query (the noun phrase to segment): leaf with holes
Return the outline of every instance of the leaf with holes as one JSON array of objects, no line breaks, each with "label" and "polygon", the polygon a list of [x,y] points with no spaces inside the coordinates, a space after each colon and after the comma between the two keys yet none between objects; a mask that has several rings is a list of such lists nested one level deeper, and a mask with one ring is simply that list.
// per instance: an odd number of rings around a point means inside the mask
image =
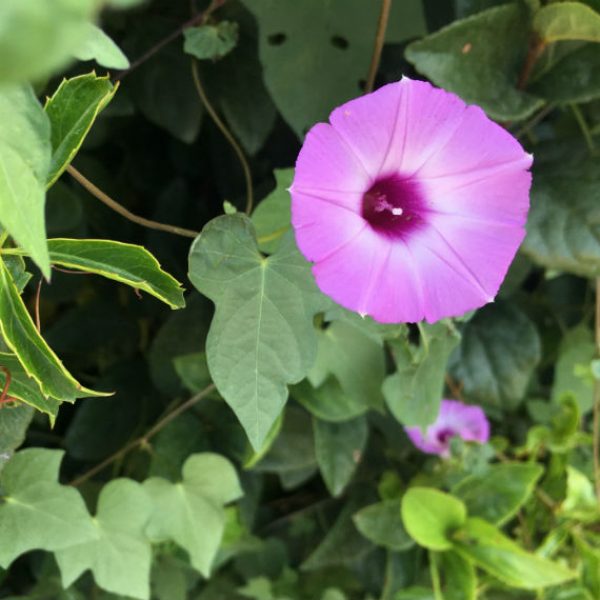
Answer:
[{"label": "leaf with holes", "polygon": [[316,288],[307,262],[301,257],[289,235],[271,257],[263,257],[258,250],[254,228],[249,219],[241,214],[217,217],[207,225],[192,246],[189,259],[190,279],[196,288],[216,304],[216,312],[208,335],[206,349],[209,368],[217,388],[239,418],[255,450],[259,449],[284,405],[288,396],[287,384],[297,382],[305,376],[314,359],[316,351],[316,338],[312,323],[313,316],[326,301]]},{"label": "leaf with holes", "polygon": [[117,89],[110,81],[109,77],[97,77],[94,72],[63,80],[53,96],[48,99],[44,109],[50,121],[52,132],[52,159],[47,181],[48,188],[55,182],[70,163],[79,150],[92,125],[100,113],[112,99]]},{"label": "leaf with holes", "polygon": [[[367,73],[378,20],[379,7],[377,3],[360,0],[331,0],[325,4],[320,0],[243,0],[245,5],[254,13],[259,25],[259,54],[264,70],[265,83],[282,115],[300,138],[316,122],[325,120],[332,108],[362,93],[360,83]],[[386,38],[388,42],[399,42],[422,34],[425,30],[421,1],[406,0],[393,6]]]},{"label": "leaf with holes", "polygon": [[15,558],[33,549],[56,551],[77,544],[92,540],[96,537],[96,532],[83,500],[78,491],[71,487],[58,484],[59,469],[63,451],[40,449],[26,449],[15,454],[4,468],[0,477],[0,487],[3,491],[0,495],[0,564],[5,569]]},{"label": "leaf with holes", "polygon": [[63,586],[68,589],[87,569],[91,571],[98,586],[110,592],[144,600],[150,597],[150,577],[151,549],[150,544],[144,533],[144,528],[151,514],[152,503],[144,488],[137,482],[127,479],[114,479],[102,488],[98,501],[98,508],[93,521],[96,531],[96,537],[92,540],[72,545],[56,552],[56,557],[61,573]]}]

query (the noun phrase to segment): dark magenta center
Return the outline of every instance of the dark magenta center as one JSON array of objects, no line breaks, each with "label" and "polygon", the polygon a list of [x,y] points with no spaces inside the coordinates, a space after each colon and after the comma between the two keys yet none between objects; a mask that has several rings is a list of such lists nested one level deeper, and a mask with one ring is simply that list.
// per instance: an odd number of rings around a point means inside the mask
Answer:
[{"label": "dark magenta center", "polygon": [[417,182],[408,179],[404,179],[398,175],[392,175],[378,179],[363,196],[362,205],[362,216],[376,231],[392,237],[404,237],[411,231],[423,223],[424,203]]},{"label": "dark magenta center", "polygon": [[443,428],[445,429],[441,429],[436,435],[436,438],[438,442],[445,445],[450,439],[451,438],[457,434],[454,430],[447,428]]}]

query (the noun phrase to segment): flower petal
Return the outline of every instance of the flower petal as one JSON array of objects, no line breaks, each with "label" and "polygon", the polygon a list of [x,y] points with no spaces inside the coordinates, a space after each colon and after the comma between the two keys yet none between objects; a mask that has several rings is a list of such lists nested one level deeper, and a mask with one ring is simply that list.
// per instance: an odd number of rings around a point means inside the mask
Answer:
[{"label": "flower petal", "polygon": [[317,194],[321,192],[345,192],[364,193],[369,187],[370,177],[353,153],[351,149],[335,131],[331,125],[321,123],[314,126],[308,133],[297,160],[294,180],[290,191],[303,191]]},{"label": "flower petal", "polygon": [[402,82],[384,86],[371,94],[354,99],[339,107],[332,112],[329,119],[334,129],[352,150],[372,179],[377,178],[390,147],[393,130],[390,124],[398,120],[402,108],[403,86]]},{"label": "flower petal", "polygon": [[368,225],[357,212],[353,211],[343,204],[344,199],[348,204],[360,202],[356,194],[342,194],[323,193],[319,197],[292,191],[292,222],[295,232],[297,245],[308,261],[319,261],[338,251],[356,238]]}]

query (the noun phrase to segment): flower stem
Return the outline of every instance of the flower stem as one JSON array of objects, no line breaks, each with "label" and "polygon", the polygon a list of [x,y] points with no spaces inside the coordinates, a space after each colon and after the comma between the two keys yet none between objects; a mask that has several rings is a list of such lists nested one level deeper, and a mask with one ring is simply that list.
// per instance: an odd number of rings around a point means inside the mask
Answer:
[{"label": "flower stem", "polygon": [[132,450],[137,448],[146,446],[151,439],[167,425],[180,415],[196,404],[216,389],[214,384],[211,384],[168,413],[163,417],[143,435],[133,440],[104,460],[70,482],[70,485],[77,487],[111,464],[123,457]]},{"label": "flower stem", "polygon": [[247,198],[245,211],[248,215],[252,212],[253,204],[253,194],[252,179],[249,165],[243,152],[240,146],[221,118],[218,115],[207,96],[201,81],[196,60],[192,58],[192,74],[197,93],[203,105],[215,124],[229,143],[239,160],[244,176],[246,187],[246,192]]},{"label": "flower stem", "polygon": [[[593,418],[593,454],[594,476],[597,501],[600,505],[600,379],[594,378],[594,395]],[[596,358],[600,358],[600,278],[596,278],[596,285],[595,320],[595,332]]]},{"label": "flower stem", "polygon": [[373,91],[376,75],[379,67],[383,45],[385,40],[385,36],[391,7],[392,0],[382,0],[380,13],[377,28],[373,51],[365,88],[365,93],[369,93]]},{"label": "flower stem", "polygon": [[75,179],[90,193],[110,208],[125,218],[141,226],[174,234],[186,237],[194,238],[198,236],[199,232],[147,219],[134,214],[114,200],[90,181],[82,174],[71,165],[65,170]]}]

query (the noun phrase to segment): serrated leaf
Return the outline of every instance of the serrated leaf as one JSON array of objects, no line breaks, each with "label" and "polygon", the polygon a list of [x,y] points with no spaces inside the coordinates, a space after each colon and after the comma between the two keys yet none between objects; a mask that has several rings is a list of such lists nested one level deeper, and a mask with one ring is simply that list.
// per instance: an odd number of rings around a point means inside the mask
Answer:
[{"label": "serrated leaf", "polygon": [[539,335],[533,322],[514,305],[501,302],[497,302],[481,309],[463,328],[461,344],[450,360],[453,377],[463,385],[463,393],[470,399],[476,402],[507,409],[515,408],[522,400],[531,376],[540,359],[541,352]]},{"label": "serrated leaf", "polygon": [[557,2],[544,6],[536,12],[533,21],[533,27],[542,40],[546,43],[551,43],[563,40],[580,40],[596,42],[600,42],[600,15],[590,7],[580,2],[563,1],[565,2]]},{"label": "serrated leaf", "polygon": [[331,423],[313,419],[315,442],[315,454],[319,468],[329,492],[334,496],[338,496],[349,483],[361,459],[368,437],[368,426],[365,417],[359,417],[352,420],[338,423]]},{"label": "serrated leaf", "polygon": [[514,516],[518,510],[529,498],[537,482],[543,473],[543,469],[540,465],[523,463],[507,463],[492,466],[482,475],[472,475],[464,479],[451,490],[453,494],[464,502],[470,516],[479,517],[500,526]]},{"label": "serrated leaf", "polygon": [[236,473],[231,463],[219,455],[207,453],[191,455],[186,461],[182,470],[182,480],[175,484],[161,478],[156,477],[146,480],[143,485],[153,501],[153,510],[147,530],[150,539],[161,540],[171,539],[188,552],[192,566],[207,578],[222,539],[225,523],[225,516],[223,505],[241,497],[241,491]]},{"label": "serrated leaf", "polygon": [[516,120],[525,119],[543,104],[543,100],[517,89],[517,84],[529,45],[529,19],[525,8],[511,3],[510,5],[492,8],[462,20],[457,21],[421,40],[411,43],[406,50],[406,57],[418,71],[426,76],[437,85],[457,94],[467,102],[479,105],[493,118],[501,120]]},{"label": "serrated leaf", "polygon": [[275,169],[274,174],[276,181],[276,188],[260,202],[252,214],[252,221],[255,226],[259,249],[263,252],[270,253],[275,252],[281,240],[291,227],[291,201],[288,189],[291,185],[294,173],[294,169]]},{"label": "serrated leaf", "polygon": [[99,497],[97,511],[93,521],[96,532],[95,539],[59,550],[55,554],[61,573],[64,587],[68,589],[87,569],[91,571],[98,586],[110,592],[147,600],[150,596],[150,574],[151,552],[150,543],[144,535],[144,528],[150,516],[152,508],[151,500],[144,489],[139,483],[126,479],[116,479],[109,482],[102,490]]},{"label": "serrated leaf", "polygon": [[453,548],[466,559],[473,562],[479,567],[508,585],[523,589],[536,589],[559,584],[574,578],[576,574],[559,564],[527,552],[500,532],[495,526],[479,518],[469,518],[463,527],[452,536]]},{"label": "serrated leaf", "polygon": [[94,72],[68,79],[64,79],[53,95],[48,98],[44,109],[49,119],[52,130],[52,160],[47,179],[47,186],[50,187],[60,176],[76,155],[95,120],[101,112],[113,98],[118,86],[112,84],[108,77],[97,77]]},{"label": "serrated leaf", "polygon": [[386,403],[395,418],[407,426],[425,426],[434,421],[438,413],[444,385],[444,380],[449,356],[461,339],[451,322],[442,322],[432,325],[421,324],[421,343],[417,349],[406,339],[401,338],[390,343],[396,364],[397,371],[385,379],[382,387]]},{"label": "serrated leaf", "polygon": [[[54,399],[44,396],[38,384],[33,378],[29,377],[23,368],[16,355],[8,353],[0,352],[0,365],[8,369],[11,377],[11,382],[8,395],[36,409],[49,415],[53,423],[58,413],[60,402]],[[4,388],[6,380],[6,376],[4,372],[0,370],[0,389]]]},{"label": "serrated leaf", "polygon": [[0,54],[2,61],[0,68],[0,82],[25,82],[35,80],[41,80],[69,64],[72,53],[84,36],[83,27],[94,14],[97,8],[97,0],[55,0],[51,2],[41,2],[37,0],[3,0],[0,9]]},{"label": "serrated leaf", "polygon": [[94,60],[100,65],[108,68],[121,69],[127,69],[130,65],[129,61],[123,52],[111,38],[99,27],[91,22],[84,25],[84,36],[73,52],[73,56],[79,60],[84,61]]},{"label": "serrated leaf", "polygon": [[[325,120],[332,108],[362,93],[360,83],[367,72],[377,25],[379,8],[376,3],[359,0],[331,0],[325,4],[320,0],[304,0],[300,3],[295,0],[244,0],[244,4],[254,13],[259,25],[259,54],[264,70],[265,83],[282,115],[300,138],[316,122]],[[425,26],[421,1],[406,0],[393,6],[386,37],[388,42],[398,42],[424,33]]]},{"label": "serrated leaf", "polygon": [[413,539],[407,533],[401,518],[401,499],[390,499],[365,507],[353,515],[354,523],[361,534],[374,543],[394,551],[404,551],[414,545]]},{"label": "serrated leaf", "polygon": [[170,275],[162,270],[159,263],[151,253],[141,246],[108,240],[74,239],[53,239],[48,241],[51,263],[72,269],[96,274],[125,284],[148,293],[169,305],[172,309],[183,308],[185,304],[181,284]]},{"label": "serrated leaf", "polygon": [[43,394],[57,400],[73,402],[78,397],[110,395],[105,393],[92,391],[80,385],[66,369],[38,331],[19,294],[3,261],[0,258],[0,331],[6,343],[18,358],[25,371],[38,383]]},{"label": "serrated leaf", "polygon": [[189,28],[184,31],[184,52],[200,60],[209,59],[215,60],[223,57],[236,47],[238,39],[238,27],[237,23],[226,21],[221,21],[215,25],[209,24]]},{"label": "serrated leaf", "polygon": [[0,498],[0,565],[5,568],[18,556],[33,549],[55,551],[94,539],[96,532],[81,496],[76,489],[58,484],[59,467],[64,453],[58,450],[36,449],[27,449],[17,452],[4,468],[0,476],[1,493]]},{"label": "serrated leaf", "polygon": [[600,274],[600,243],[598,235],[598,205],[600,194],[597,159],[591,158],[569,168],[564,168],[553,162],[535,175],[532,191],[532,205],[527,224],[527,235],[523,243],[522,250],[537,264],[553,269],[590,277],[594,277]]},{"label": "serrated leaf", "polygon": [[403,496],[401,506],[401,514],[405,529],[418,544],[432,550],[448,550],[452,548],[452,533],[466,523],[466,508],[462,501],[448,494],[432,488],[412,487]]},{"label": "serrated leaf", "polygon": [[44,207],[45,199],[45,185],[50,163],[51,150],[49,121],[30,86],[5,86],[0,89],[0,121],[3,125],[0,131],[0,223],[21,247],[25,249],[47,278],[51,275],[46,242]]},{"label": "serrated leaf", "polygon": [[291,238],[286,240],[272,256],[264,257],[258,251],[254,228],[249,219],[242,215],[228,215],[219,217],[208,223],[193,244],[190,253],[190,279],[196,288],[216,304],[216,312],[208,335],[206,349],[210,372],[217,388],[239,418],[255,450],[259,449],[286,401],[288,393],[286,384],[298,382],[304,377],[314,359],[316,348],[316,339],[311,320],[324,300],[317,290],[308,264],[299,254]]}]

